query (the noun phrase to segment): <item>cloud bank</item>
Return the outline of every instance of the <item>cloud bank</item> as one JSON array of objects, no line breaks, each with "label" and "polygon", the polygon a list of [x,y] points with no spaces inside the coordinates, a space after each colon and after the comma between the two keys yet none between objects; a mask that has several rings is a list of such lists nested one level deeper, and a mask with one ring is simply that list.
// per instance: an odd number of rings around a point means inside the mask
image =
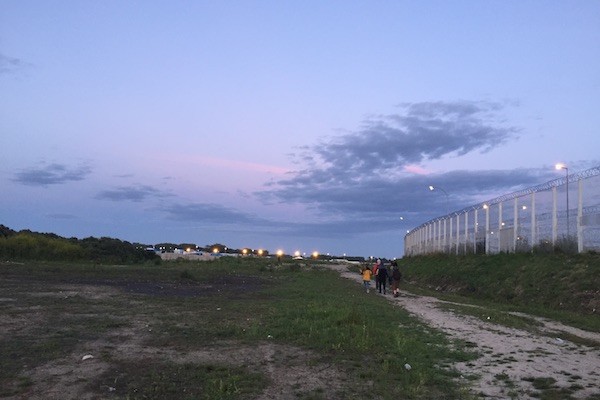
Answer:
[{"label": "cloud bank", "polygon": [[[323,215],[341,217],[389,220],[389,215],[423,211],[435,205],[436,199],[427,192],[427,187],[436,180],[452,186],[456,194],[451,195],[452,206],[464,207],[479,194],[505,190],[516,185],[527,185],[537,183],[540,176],[528,171],[455,171],[434,175],[424,173],[423,163],[449,156],[462,156],[474,152],[487,152],[517,137],[519,128],[504,125],[502,114],[503,107],[500,103],[458,101],[454,102],[429,102],[402,104],[397,114],[369,117],[357,131],[344,134],[304,149],[299,156],[308,166],[291,174],[289,178],[270,183],[266,190],[256,193],[265,202],[300,203]],[[427,196],[432,201],[424,202],[423,196]]]},{"label": "cloud bank", "polygon": [[11,181],[21,184],[31,186],[43,186],[64,184],[68,182],[84,180],[91,172],[91,168],[88,166],[82,166],[72,167],[58,163],[53,163],[43,167],[36,167],[22,170],[16,173]]}]

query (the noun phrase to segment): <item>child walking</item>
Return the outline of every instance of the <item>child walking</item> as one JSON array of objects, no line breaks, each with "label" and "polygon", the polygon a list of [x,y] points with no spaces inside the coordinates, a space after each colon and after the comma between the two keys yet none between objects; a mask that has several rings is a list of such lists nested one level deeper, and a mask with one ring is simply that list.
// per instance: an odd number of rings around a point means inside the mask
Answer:
[{"label": "child walking", "polygon": [[368,293],[369,293],[370,282],[372,273],[368,265],[366,265],[361,271],[363,278],[363,284],[367,294]]}]

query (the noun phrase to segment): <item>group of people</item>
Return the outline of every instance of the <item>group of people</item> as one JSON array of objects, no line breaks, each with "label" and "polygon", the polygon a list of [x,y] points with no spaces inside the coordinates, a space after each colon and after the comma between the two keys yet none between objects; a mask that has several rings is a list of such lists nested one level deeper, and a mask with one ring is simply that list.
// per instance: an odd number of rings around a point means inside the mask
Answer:
[{"label": "group of people", "polygon": [[388,267],[379,258],[372,269],[366,264],[361,271],[363,278],[363,284],[367,293],[369,293],[371,278],[374,277],[376,285],[376,290],[385,295],[387,283],[389,282],[394,297],[398,297],[400,292],[399,289],[399,285],[402,275],[400,271],[396,260],[392,260],[391,265],[392,271],[388,271]]}]

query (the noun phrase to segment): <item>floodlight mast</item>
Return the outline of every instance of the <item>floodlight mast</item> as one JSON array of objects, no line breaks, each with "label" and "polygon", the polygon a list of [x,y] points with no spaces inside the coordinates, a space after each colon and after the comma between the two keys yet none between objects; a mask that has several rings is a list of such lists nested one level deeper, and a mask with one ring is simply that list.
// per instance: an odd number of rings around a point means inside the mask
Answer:
[{"label": "floodlight mast", "polygon": [[570,211],[569,204],[569,175],[568,168],[565,164],[561,163],[559,163],[555,165],[556,170],[559,170],[564,169],[566,172],[566,199],[567,221],[567,238],[570,238],[569,209]]}]

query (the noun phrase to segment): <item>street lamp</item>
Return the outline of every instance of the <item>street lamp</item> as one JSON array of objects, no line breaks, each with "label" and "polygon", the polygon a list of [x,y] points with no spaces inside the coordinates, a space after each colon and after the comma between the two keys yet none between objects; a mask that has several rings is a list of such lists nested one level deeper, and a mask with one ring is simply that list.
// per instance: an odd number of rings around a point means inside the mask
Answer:
[{"label": "street lamp", "polygon": [[566,172],[566,198],[567,220],[567,238],[571,237],[570,236],[569,214],[569,186],[568,188],[569,178],[568,167],[564,164],[563,163],[559,163],[555,165],[556,170],[559,170],[564,169]]},{"label": "street lamp", "polygon": [[449,213],[449,197],[446,191],[440,187],[435,187],[431,185],[429,187],[430,192],[436,189],[441,191],[445,194],[446,198],[447,212],[448,215]]}]

